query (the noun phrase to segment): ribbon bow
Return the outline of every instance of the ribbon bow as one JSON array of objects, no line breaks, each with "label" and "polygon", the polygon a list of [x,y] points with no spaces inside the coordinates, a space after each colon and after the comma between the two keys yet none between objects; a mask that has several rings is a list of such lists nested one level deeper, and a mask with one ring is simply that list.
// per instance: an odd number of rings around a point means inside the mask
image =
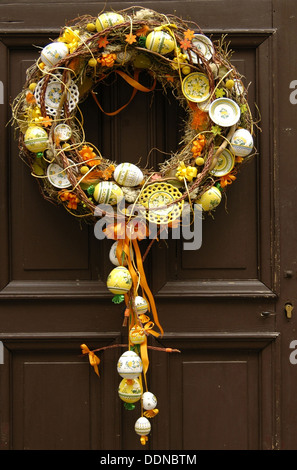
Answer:
[{"label": "ribbon bow", "polygon": [[83,355],[88,354],[89,357],[89,361],[92,367],[94,367],[95,374],[96,373],[99,377],[99,371],[98,366],[100,362],[100,359],[95,355],[93,351],[90,351],[86,344],[82,344],[81,346],[82,352]]}]

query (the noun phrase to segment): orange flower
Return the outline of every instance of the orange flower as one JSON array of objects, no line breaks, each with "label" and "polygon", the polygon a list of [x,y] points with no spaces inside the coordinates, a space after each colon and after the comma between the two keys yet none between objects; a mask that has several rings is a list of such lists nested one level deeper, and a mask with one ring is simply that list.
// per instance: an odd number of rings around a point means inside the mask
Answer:
[{"label": "orange flower", "polygon": [[41,123],[44,127],[51,126],[52,122],[52,119],[47,116],[46,116]]},{"label": "orange flower", "polygon": [[97,59],[99,63],[101,63],[102,66],[111,67],[113,66],[116,59],[116,54],[111,54],[103,53],[101,58],[99,58]]},{"label": "orange flower", "polygon": [[186,50],[187,49],[191,46],[191,44],[189,40],[185,38],[186,39],[184,39],[180,41],[180,46],[181,44],[182,49]]},{"label": "orange flower", "polygon": [[237,156],[235,158],[235,162],[238,163],[243,163],[241,162],[245,159],[243,157]]},{"label": "orange flower", "polygon": [[131,33],[127,35],[126,34],[126,38],[125,40],[128,44],[132,44],[132,43],[136,42],[136,35],[134,35]]},{"label": "orange flower", "polygon": [[105,37],[101,37],[98,41],[98,46],[99,48],[106,47],[107,44],[109,44],[109,41],[107,40],[107,36],[103,36]]},{"label": "orange flower", "polygon": [[201,155],[201,154],[206,143],[206,141],[205,136],[200,134],[197,141],[196,139],[193,143],[192,149],[191,150],[193,154],[194,159],[195,158]]},{"label": "orange flower", "polygon": [[174,80],[174,77],[171,75],[167,74],[166,77],[166,78],[168,82],[172,82],[173,84]]},{"label": "orange flower", "polygon": [[136,31],[136,36],[146,36],[146,35],[150,29],[147,25],[144,25],[144,26]]},{"label": "orange flower", "polygon": [[34,93],[28,92],[26,95],[26,100],[28,104],[35,104],[36,102],[35,98],[33,94]]},{"label": "orange flower", "polygon": [[197,108],[194,112],[191,126],[192,126],[193,129],[202,130],[203,130],[207,127],[209,120],[209,118],[208,113],[205,112]]},{"label": "orange flower", "polygon": [[185,33],[184,31],[184,37],[189,40],[191,41],[193,39],[194,35],[194,31],[188,29]]},{"label": "orange flower", "polygon": [[77,197],[76,195],[71,192],[67,191],[60,191],[59,194],[60,200],[64,202],[68,201],[67,206],[69,209],[73,209],[75,210],[77,209],[77,205],[80,201]]},{"label": "orange flower", "polygon": [[101,162],[101,160],[97,158],[96,159],[97,155],[93,152],[93,148],[88,146],[84,145],[82,149],[79,152],[79,153],[88,166],[95,166],[100,164]]}]

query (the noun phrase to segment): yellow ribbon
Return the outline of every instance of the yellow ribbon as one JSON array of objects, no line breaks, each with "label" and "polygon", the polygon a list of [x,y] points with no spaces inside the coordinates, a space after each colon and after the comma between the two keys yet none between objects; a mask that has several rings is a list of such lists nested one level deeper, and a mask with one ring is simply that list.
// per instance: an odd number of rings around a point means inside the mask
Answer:
[{"label": "yellow ribbon", "polygon": [[160,411],[156,408],[154,409],[145,411],[143,414],[146,418],[152,418],[156,416],[159,412]]},{"label": "yellow ribbon", "polygon": [[89,361],[92,367],[94,367],[95,374],[96,373],[99,377],[99,371],[98,366],[100,362],[100,359],[95,355],[93,351],[90,351],[88,347],[84,344],[81,345],[82,353],[83,354],[88,354],[89,358]]}]

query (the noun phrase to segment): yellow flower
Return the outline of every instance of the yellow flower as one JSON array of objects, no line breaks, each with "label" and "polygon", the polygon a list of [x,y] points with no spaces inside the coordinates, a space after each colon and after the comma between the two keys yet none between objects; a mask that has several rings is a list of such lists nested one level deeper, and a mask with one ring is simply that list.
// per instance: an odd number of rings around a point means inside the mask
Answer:
[{"label": "yellow flower", "polygon": [[72,30],[71,28],[67,27],[64,32],[62,36],[58,38],[58,41],[66,43],[70,53],[74,52],[77,48],[79,45],[81,41],[79,34],[79,30]]},{"label": "yellow flower", "polygon": [[184,178],[187,179],[190,183],[197,175],[197,168],[195,167],[190,166],[186,167],[184,163],[185,162],[181,162],[177,169],[176,175],[175,175],[181,182]]}]

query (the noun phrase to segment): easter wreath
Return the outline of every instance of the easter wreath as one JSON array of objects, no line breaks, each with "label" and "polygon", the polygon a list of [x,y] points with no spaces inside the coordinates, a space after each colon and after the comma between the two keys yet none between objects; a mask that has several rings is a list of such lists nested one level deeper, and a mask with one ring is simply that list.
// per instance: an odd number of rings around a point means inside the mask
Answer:
[{"label": "easter wreath", "polygon": [[[103,12],[96,17],[86,15],[75,19],[62,28],[58,38],[43,48],[37,61],[27,70],[26,83],[12,104],[13,122],[19,133],[18,139],[20,156],[28,165],[32,175],[38,182],[44,198],[57,204],[63,204],[67,211],[80,219],[94,221],[108,214],[108,209],[100,209],[100,204],[116,205],[120,201],[125,202],[120,218],[106,227],[106,235],[116,240],[109,257],[116,266],[107,278],[107,288],[115,294],[114,303],[125,301],[124,323],[129,329],[127,351],[119,358],[118,371],[123,379],[119,387],[119,395],[127,408],[134,408],[134,403],[141,399],[142,413],[134,428],[144,445],[151,428],[149,419],[157,414],[155,396],[147,390],[146,373],[148,368],[147,337],[151,334],[158,337],[155,324],[163,334],[153,297],[148,286],[137,241],[147,236],[149,222],[161,227],[174,224],[186,207],[198,202],[205,212],[215,209],[227,187],[235,180],[242,165],[254,156],[254,122],[247,99],[248,94],[241,75],[230,62],[231,53],[223,38],[214,42],[202,33],[198,25],[169,14],[165,15],[146,8],[133,7],[119,12]],[[161,164],[158,170],[140,167],[127,162],[119,164],[106,157],[91,143],[86,141],[82,117],[77,105],[91,95],[104,113],[95,91],[111,74],[115,74],[131,85],[133,91],[129,102],[110,115],[115,115],[126,107],[138,91],[146,93],[154,91],[157,83],[166,94],[169,89],[185,112],[184,129],[180,148]],[[144,215],[141,223],[132,227],[137,233],[136,239],[127,235],[127,227],[135,214],[126,208],[129,203],[141,207]],[[84,344],[80,346],[83,354],[88,354],[90,362],[98,375],[99,357]],[[149,75],[152,84],[148,87],[141,84],[140,77],[145,72]],[[153,321],[145,314],[152,311]],[[144,386],[141,379],[143,372]]]}]

